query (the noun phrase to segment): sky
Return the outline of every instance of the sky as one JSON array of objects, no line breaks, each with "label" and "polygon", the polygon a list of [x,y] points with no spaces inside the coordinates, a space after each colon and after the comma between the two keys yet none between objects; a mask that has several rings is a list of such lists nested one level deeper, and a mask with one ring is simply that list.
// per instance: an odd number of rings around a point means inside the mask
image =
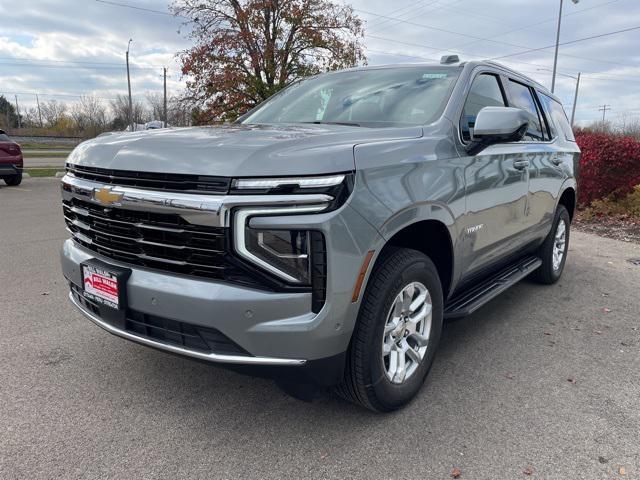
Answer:
[{"label": "sky", "polygon": [[[124,61],[128,42],[131,37],[130,55],[133,96],[143,99],[146,93],[162,93],[162,67],[168,67],[168,94],[179,93],[184,84],[175,54],[192,46],[182,19],[168,14],[168,2],[163,0],[0,0],[0,93],[13,101],[17,93],[21,108],[35,105],[35,92],[43,100],[54,99],[71,103],[81,95],[93,95],[108,100],[127,91]],[[526,74],[550,88],[554,48],[556,31],[560,0],[333,0],[352,5],[365,23],[364,45],[369,64],[432,62],[447,54],[457,54],[463,60],[494,59]],[[607,119],[619,122],[640,117],[640,29],[579,41],[585,38],[640,26],[640,0],[580,0],[578,4],[564,0],[561,35],[560,46],[556,92],[570,115],[577,73],[582,72],[575,121],[583,125],[602,118],[601,105],[608,104]]]}]

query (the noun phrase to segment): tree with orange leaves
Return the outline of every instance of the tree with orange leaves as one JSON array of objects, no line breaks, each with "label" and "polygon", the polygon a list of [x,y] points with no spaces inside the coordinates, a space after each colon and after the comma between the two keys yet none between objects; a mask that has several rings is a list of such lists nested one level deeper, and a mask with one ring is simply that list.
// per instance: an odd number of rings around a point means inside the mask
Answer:
[{"label": "tree with orange leaves", "polygon": [[193,47],[180,53],[183,75],[187,78],[185,100],[196,107],[195,123],[209,123],[233,120],[297,79],[325,71],[349,67],[365,62],[361,41],[363,36],[362,22],[355,14],[352,7],[334,3],[330,0],[175,0],[171,7],[174,14],[187,18],[186,26],[190,28],[189,37],[196,43]]}]

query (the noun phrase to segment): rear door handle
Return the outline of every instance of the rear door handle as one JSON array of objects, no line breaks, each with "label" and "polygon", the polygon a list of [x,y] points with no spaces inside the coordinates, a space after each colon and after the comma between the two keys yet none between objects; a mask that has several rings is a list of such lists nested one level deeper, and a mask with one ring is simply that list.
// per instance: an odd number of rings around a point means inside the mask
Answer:
[{"label": "rear door handle", "polygon": [[517,160],[513,162],[514,169],[515,168],[521,170],[529,166],[530,164],[531,163],[527,160]]}]

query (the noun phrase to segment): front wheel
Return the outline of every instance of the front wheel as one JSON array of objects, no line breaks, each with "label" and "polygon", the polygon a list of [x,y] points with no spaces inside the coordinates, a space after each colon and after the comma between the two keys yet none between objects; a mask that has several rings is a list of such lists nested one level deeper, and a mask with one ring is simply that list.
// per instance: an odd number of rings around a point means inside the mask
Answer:
[{"label": "front wheel", "polygon": [[427,256],[415,250],[394,248],[386,251],[378,262],[372,274],[365,292],[349,350],[344,380],[337,390],[342,397],[376,411],[391,411],[406,405],[419,391],[432,365],[442,329],[443,313],[442,288],[436,267]]},{"label": "front wheel", "polygon": [[551,230],[544,242],[541,246],[538,253],[542,261],[541,267],[532,274],[532,278],[539,283],[546,284],[552,284],[558,281],[562,274],[566,261],[569,246],[570,226],[570,217],[566,208],[562,205],[558,205],[555,215]]}]

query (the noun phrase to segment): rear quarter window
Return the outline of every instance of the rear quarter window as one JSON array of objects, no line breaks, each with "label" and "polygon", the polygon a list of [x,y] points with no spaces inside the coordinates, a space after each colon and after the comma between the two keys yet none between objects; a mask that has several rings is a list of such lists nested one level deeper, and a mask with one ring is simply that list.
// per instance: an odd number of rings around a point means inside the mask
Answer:
[{"label": "rear quarter window", "polygon": [[549,114],[556,129],[563,134],[568,141],[575,142],[573,131],[562,105],[559,102],[543,93],[539,93],[539,97],[544,106],[545,109]]}]

